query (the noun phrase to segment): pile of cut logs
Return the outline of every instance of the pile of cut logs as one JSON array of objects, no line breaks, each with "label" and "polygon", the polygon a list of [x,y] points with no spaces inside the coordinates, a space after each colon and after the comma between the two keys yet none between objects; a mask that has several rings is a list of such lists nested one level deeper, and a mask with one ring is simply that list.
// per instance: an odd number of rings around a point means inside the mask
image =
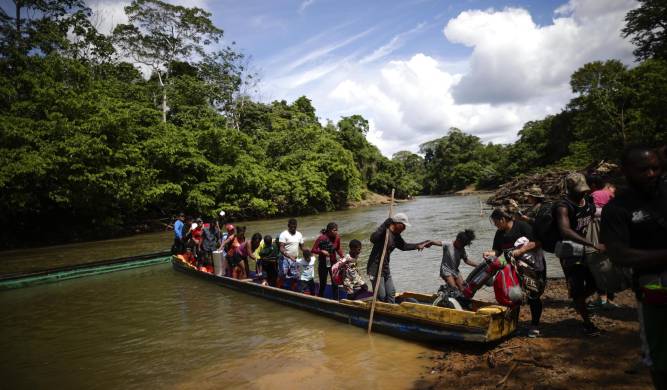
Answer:
[{"label": "pile of cut logs", "polygon": [[[554,201],[561,198],[564,191],[564,180],[567,175],[574,171],[560,170],[554,170],[545,173],[520,176],[500,186],[496,191],[494,195],[487,200],[487,204],[495,206],[506,204],[512,199],[520,204],[526,204],[526,197],[525,193],[534,187],[540,188],[544,194],[547,201]],[[595,174],[613,182],[618,182],[619,170],[618,166],[612,163],[602,161],[593,164],[578,172],[587,175]]]}]

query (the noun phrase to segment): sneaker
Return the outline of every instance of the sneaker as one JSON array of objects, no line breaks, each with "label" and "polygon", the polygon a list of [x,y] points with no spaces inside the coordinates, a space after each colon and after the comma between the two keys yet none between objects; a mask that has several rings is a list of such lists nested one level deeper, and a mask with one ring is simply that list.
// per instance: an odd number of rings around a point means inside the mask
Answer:
[{"label": "sneaker", "polygon": [[598,328],[592,323],[585,323],[583,326],[585,335],[593,337],[598,336],[601,334],[601,330]]},{"label": "sneaker", "polygon": [[600,305],[600,307],[604,310],[612,310],[618,308],[618,305],[617,305],[611,301],[608,300]]},{"label": "sneaker", "polygon": [[528,329],[528,334],[526,335],[530,338],[536,338],[540,336],[540,331],[538,327],[534,326],[530,326]]},{"label": "sneaker", "polygon": [[604,304],[601,300],[597,299],[599,300],[592,301],[587,304],[587,309],[590,310],[595,310],[599,308],[603,307],[606,302]]}]

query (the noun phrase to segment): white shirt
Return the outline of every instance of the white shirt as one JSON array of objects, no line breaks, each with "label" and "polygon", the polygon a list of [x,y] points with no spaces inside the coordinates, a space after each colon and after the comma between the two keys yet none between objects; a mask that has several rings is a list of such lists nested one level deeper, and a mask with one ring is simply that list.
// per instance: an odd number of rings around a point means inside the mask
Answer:
[{"label": "white shirt", "polygon": [[310,257],[309,261],[300,257],[296,262],[299,266],[300,276],[300,280],[307,281],[314,280],[314,266],[316,259],[315,255]]},{"label": "white shirt", "polygon": [[285,244],[286,253],[291,257],[295,259],[298,257],[299,246],[304,243],[303,237],[300,232],[296,231],[294,235],[290,234],[287,229],[280,234],[279,238],[279,242]]}]

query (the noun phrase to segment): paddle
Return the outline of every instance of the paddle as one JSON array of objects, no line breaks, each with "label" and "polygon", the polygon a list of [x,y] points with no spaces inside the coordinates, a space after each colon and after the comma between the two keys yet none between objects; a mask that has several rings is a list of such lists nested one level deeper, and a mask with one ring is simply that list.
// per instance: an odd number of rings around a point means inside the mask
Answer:
[{"label": "paddle", "polygon": [[[368,326],[368,334],[370,334],[372,329],[373,320],[377,297],[380,281],[382,277],[382,269],[386,253],[387,247],[390,231],[389,226],[386,230],[384,245],[382,253],[379,264],[378,270],[376,274],[376,278],[375,285],[373,291],[373,296]],[[391,194],[391,199],[389,207],[389,217],[391,218],[393,212],[394,192],[393,188]]]}]

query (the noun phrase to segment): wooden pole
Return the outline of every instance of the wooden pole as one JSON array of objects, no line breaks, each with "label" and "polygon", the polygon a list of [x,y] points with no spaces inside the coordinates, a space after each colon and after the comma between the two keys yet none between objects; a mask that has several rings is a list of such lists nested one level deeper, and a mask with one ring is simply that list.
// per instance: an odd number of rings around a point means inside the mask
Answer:
[{"label": "wooden pole", "polygon": [[[382,277],[382,270],[387,248],[389,238],[390,230],[387,226],[385,237],[384,245],[381,257],[380,258],[375,284],[373,291],[373,296],[369,318],[368,328],[367,330],[369,335],[371,333],[373,321],[374,313],[380,281]],[[391,195],[391,199],[389,207],[389,217],[393,216],[394,189],[392,189]]]}]

